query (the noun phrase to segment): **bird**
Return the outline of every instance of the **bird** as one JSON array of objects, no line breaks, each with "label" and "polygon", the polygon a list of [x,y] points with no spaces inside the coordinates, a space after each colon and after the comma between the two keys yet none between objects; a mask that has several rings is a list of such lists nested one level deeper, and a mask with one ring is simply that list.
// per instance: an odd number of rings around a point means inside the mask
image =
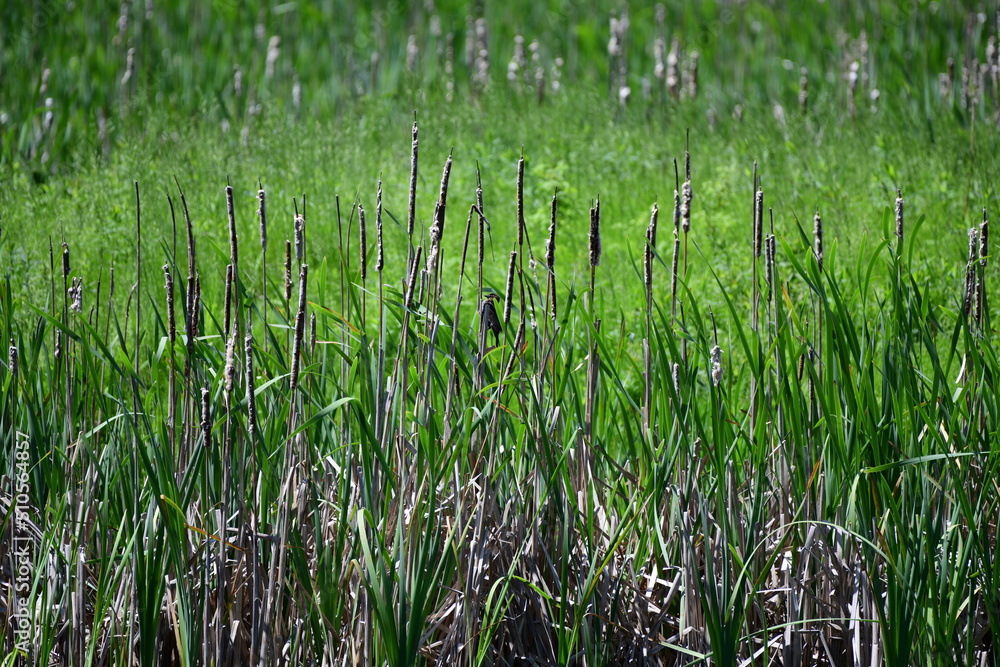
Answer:
[{"label": "bird", "polygon": [[485,345],[486,341],[486,335],[488,331],[494,334],[497,345],[499,344],[499,336],[501,332],[501,323],[494,302],[499,301],[498,295],[494,293],[489,293],[483,300],[480,313],[481,317],[481,334]]}]

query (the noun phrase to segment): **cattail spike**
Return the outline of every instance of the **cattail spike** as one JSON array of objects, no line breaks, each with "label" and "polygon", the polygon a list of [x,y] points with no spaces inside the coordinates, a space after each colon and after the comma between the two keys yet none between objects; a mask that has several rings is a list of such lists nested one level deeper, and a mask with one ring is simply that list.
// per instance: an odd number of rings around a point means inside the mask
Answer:
[{"label": "cattail spike", "polygon": [[753,227],[753,251],[755,257],[760,257],[762,250],[763,207],[764,199],[764,195],[762,189],[758,189],[755,195]]},{"label": "cattail spike", "polygon": [[546,244],[546,266],[550,271],[554,271],[555,255],[557,210],[558,204],[557,193],[554,193],[551,201],[549,235]]},{"label": "cattail spike", "polygon": [[686,164],[685,168],[686,174],[686,179],[682,185],[680,210],[681,224],[682,231],[686,234],[690,231],[690,224],[691,206],[693,195],[691,182],[690,165],[690,154],[686,151],[685,156]]},{"label": "cattail spike", "polygon": [[299,282],[298,309],[296,318],[293,345],[290,389],[293,393],[298,386],[299,381],[300,361],[303,339],[305,331],[306,301],[307,278],[308,272],[308,265],[302,264],[300,271]]},{"label": "cattail spike", "polygon": [[257,194],[259,207],[257,212],[260,225],[260,243],[262,252],[266,253],[268,237],[267,236],[266,211],[266,197],[264,189],[261,187]]},{"label": "cattail spike", "polygon": [[382,182],[379,178],[377,189],[376,198],[376,261],[375,270],[381,273],[384,268],[383,226],[382,221]]},{"label": "cattail spike", "polygon": [[257,431],[257,412],[255,396],[255,382],[253,362],[253,340],[252,333],[248,333],[245,338],[244,343],[244,349],[246,365],[246,371],[245,375],[246,385],[246,393],[248,408],[247,416],[248,420],[248,442],[253,443],[255,439],[255,434]]},{"label": "cattail spike", "polygon": [[232,264],[226,266],[226,274],[224,290],[224,335],[228,337],[231,329],[232,321],[232,301],[234,268]]},{"label": "cattail spike", "polygon": [[210,390],[206,387],[201,388],[202,406],[201,416],[202,414],[201,426],[204,436],[203,447],[210,448],[212,443],[211,434],[212,427],[210,399]]},{"label": "cattail spike", "polygon": [[12,377],[16,377],[18,373],[18,349],[15,342],[15,339],[11,336],[9,350],[9,371]]},{"label": "cattail spike", "polygon": [[176,322],[174,298],[174,281],[170,271],[170,266],[165,264],[163,268],[165,279],[165,287],[167,308],[168,328],[168,338],[172,345],[176,340]]},{"label": "cattail spike", "polygon": [[979,229],[979,250],[980,264],[984,269],[987,265],[988,253],[988,228],[987,211],[984,207],[983,212],[983,219]]},{"label": "cattail spike", "polygon": [[524,206],[524,159],[523,154],[519,158],[517,170],[516,198],[517,216],[517,241],[519,248],[523,246],[525,233]]},{"label": "cattail spike", "polygon": [[235,327],[228,338],[226,350],[226,360],[224,370],[224,384],[227,395],[232,393],[235,377],[235,352],[237,343]]},{"label": "cattail spike", "polygon": [[411,165],[409,189],[409,199],[407,229],[408,238],[412,239],[415,223],[415,203],[417,182],[418,160],[418,127],[416,119],[416,112],[414,112],[414,120],[412,130]]},{"label": "cattail spike", "polygon": [[969,241],[964,309],[966,314],[972,313],[972,308],[976,300],[977,280],[975,265],[976,259],[978,255],[978,231],[976,227],[971,227],[968,231]]},{"label": "cattail spike", "polygon": [[238,264],[238,255],[237,236],[234,207],[233,188],[228,184],[225,189],[227,204],[227,209],[229,225],[229,235],[231,256],[230,262],[234,268],[234,274],[237,270]]},{"label": "cattail spike", "polygon": [[62,276],[65,282],[68,278],[70,273],[70,251],[67,243],[63,241],[62,246],[63,250],[62,257]]},{"label": "cattail spike", "polygon": [[285,249],[284,266],[285,270],[284,291],[284,298],[286,301],[290,300],[291,295],[292,281],[291,266],[292,268],[291,255],[291,241],[286,238],[285,245]]},{"label": "cattail spike", "polygon": [[822,272],[824,255],[823,246],[823,227],[822,220],[818,211],[816,212],[814,219],[814,254],[819,268]]},{"label": "cattail spike", "polygon": [[503,318],[504,324],[508,324],[510,319],[513,297],[514,281],[518,252],[515,250],[510,252],[510,258],[505,289],[504,312]]},{"label": "cattail spike", "polygon": [[299,265],[303,262],[304,256],[304,235],[305,223],[304,216],[296,213],[294,219],[294,234],[296,261]]},{"label": "cattail spike", "polygon": [[723,376],[722,355],[722,349],[716,344],[711,351],[711,378],[713,386],[719,387]]},{"label": "cattail spike", "polygon": [[595,267],[599,266],[602,253],[602,244],[600,230],[600,201],[598,196],[595,205],[591,208],[590,215],[590,230],[589,234],[590,248],[590,266]]},{"label": "cattail spike", "polygon": [[646,232],[646,246],[644,254],[644,276],[648,294],[652,287],[653,281],[653,264],[656,240],[658,221],[658,206],[655,202],[651,210],[650,222]]},{"label": "cattail spike", "polygon": [[359,242],[360,264],[360,275],[363,282],[367,278],[367,236],[365,212],[363,207],[360,203],[358,206],[359,226]]}]

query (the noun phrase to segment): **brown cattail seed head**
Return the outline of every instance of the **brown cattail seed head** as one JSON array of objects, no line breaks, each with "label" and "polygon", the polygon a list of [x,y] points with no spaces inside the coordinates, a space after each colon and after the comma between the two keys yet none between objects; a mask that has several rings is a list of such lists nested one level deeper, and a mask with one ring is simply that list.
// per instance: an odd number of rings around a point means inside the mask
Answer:
[{"label": "brown cattail seed head", "polygon": [[310,351],[314,353],[317,342],[317,320],[315,312],[311,312],[310,315],[310,336],[309,340],[310,346]]},{"label": "brown cattail seed head", "polygon": [[70,309],[78,313],[82,313],[82,294],[83,280],[79,277],[75,277],[72,282],[72,286],[68,290],[68,294],[70,301]]},{"label": "brown cattail seed head", "polygon": [[689,177],[682,185],[680,212],[682,224],[682,231],[687,234],[690,230],[690,210],[692,198],[692,189]]},{"label": "brown cattail seed head", "polygon": [[62,274],[64,281],[67,280],[70,272],[70,253],[68,244],[64,241],[62,244],[63,251],[62,258]]},{"label": "brown cattail seed head", "polygon": [[897,188],[897,197],[895,201],[895,233],[898,238],[902,239],[904,230],[903,223],[904,225],[904,201],[901,195],[901,190]]},{"label": "brown cattail seed head", "polygon": [[415,222],[415,201],[417,180],[418,158],[418,128],[416,120],[414,120],[412,131],[411,168],[409,190],[409,200],[407,230],[408,237],[412,238]]},{"label": "brown cattail seed head", "polygon": [[443,231],[445,211],[450,174],[452,167],[453,159],[450,153],[444,164],[440,188],[438,207],[436,210],[436,222],[440,227],[442,233]]},{"label": "brown cattail seed head", "polygon": [[176,320],[174,304],[174,282],[171,274],[169,265],[164,264],[163,268],[165,279],[165,286],[167,305],[168,329],[168,337],[171,343],[174,343],[176,339]]},{"label": "brown cattail seed head", "polygon": [[294,234],[296,261],[299,265],[303,262],[304,252],[304,232],[305,222],[304,217],[300,214],[296,214],[294,218]]},{"label": "brown cattail seed head", "polygon": [[519,247],[523,246],[524,240],[525,224],[523,203],[524,205],[524,194],[523,190],[524,182],[524,160],[523,155],[519,158],[517,172],[517,194],[516,198],[517,214],[517,241]]},{"label": "brown cattail seed head", "polygon": [[251,333],[247,333],[244,342],[244,348],[246,363],[246,391],[248,407],[248,439],[253,442],[255,433],[257,429],[257,413],[255,397],[255,382],[253,366],[253,356],[252,352],[253,344],[253,338]]},{"label": "brown cattail seed head", "polygon": [[655,249],[658,215],[658,205],[654,203],[651,213],[650,222],[646,234],[646,246],[644,254],[644,264],[645,284],[648,290],[652,288],[652,275],[654,253]]},{"label": "brown cattail seed head", "polygon": [[594,206],[590,211],[590,230],[589,234],[590,246],[590,267],[597,267],[600,263],[602,251],[602,245],[600,231],[600,202],[598,197]]},{"label": "brown cattail seed head", "polygon": [[202,402],[202,415],[201,426],[204,437],[203,445],[207,448],[211,446],[211,435],[212,425],[211,420],[210,389],[204,386],[201,390]]},{"label": "brown cattail seed head", "polygon": [[755,257],[760,257],[762,250],[762,241],[763,209],[764,195],[762,189],[758,189],[755,196],[753,226],[753,251]]},{"label": "brown cattail seed head", "polygon": [[823,250],[823,229],[821,217],[817,211],[814,218],[814,239],[815,241],[814,252],[819,269],[822,270],[823,266],[823,259],[824,255]]},{"label": "brown cattail seed head", "polygon": [[721,348],[716,344],[711,351],[711,378],[713,386],[719,386],[723,377],[722,356]]},{"label": "brown cattail seed head", "polygon": [[363,206],[358,204],[359,226],[360,275],[362,280],[365,280],[367,275],[367,236],[365,212]]},{"label": "brown cattail seed head", "polygon": [[260,189],[257,194],[259,207],[257,212],[260,225],[260,241],[262,252],[266,253],[267,245],[266,207],[266,198],[264,189]]},{"label": "brown cattail seed head", "polygon": [[549,231],[549,235],[546,244],[546,265],[550,271],[554,271],[555,255],[556,233],[557,207],[557,193],[554,193],[551,203],[551,214]]},{"label": "brown cattail seed head", "polygon": [[234,328],[227,342],[226,353],[226,361],[224,371],[224,382],[226,393],[232,393],[235,377],[235,359],[236,337],[236,330]]},{"label": "brown cattail seed head", "polygon": [[969,240],[968,251],[968,255],[964,309],[967,314],[971,312],[972,306],[975,302],[977,276],[976,275],[975,263],[978,253],[978,231],[976,227],[971,227],[968,232]]},{"label": "brown cattail seed head", "polygon": [[376,240],[377,250],[375,271],[382,272],[384,268],[383,228],[382,219],[382,183],[380,179],[378,182],[376,198]]},{"label": "brown cattail seed head", "polygon": [[286,239],[285,244],[285,273],[284,296],[285,300],[288,301],[291,295],[292,282],[291,271],[291,241]]},{"label": "brown cattail seed head", "polygon": [[511,251],[506,284],[505,293],[504,313],[503,318],[504,324],[509,323],[511,312],[513,297],[514,281],[517,257],[518,255],[517,251]]},{"label": "brown cattail seed head", "polygon": [[231,317],[232,295],[233,276],[234,272],[232,263],[226,266],[226,274],[224,290],[224,330],[227,337],[231,328]]},{"label": "brown cattail seed head", "polygon": [[984,207],[983,214],[983,221],[980,226],[979,233],[979,250],[980,264],[984,269],[987,265],[988,249],[988,221],[986,218],[986,210]]},{"label": "brown cattail seed head", "polygon": [[290,389],[294,392],[298,385],[300,364],[300,359],[305,328],[306,291],[307,283],[308,266],[304,264],[301,267],[299,279],[299,292],[298,309],[295,324],[295,329],[293,342],[292,363],[290,385]]},{"label": "brown cattail seed head", "polygon": [[231,263],[234,268],[238,266],[237,238],[234,207],[233,188],[227,185],[225,190],[227,203],[227,209],[229,224],[229,231],[231,255]]},{"label": "brown cattail seed head", "polygon": [[774,234],[769,234],[765,240],[765,278],[768,285],[774,288],[775,272],[776,240]]}]

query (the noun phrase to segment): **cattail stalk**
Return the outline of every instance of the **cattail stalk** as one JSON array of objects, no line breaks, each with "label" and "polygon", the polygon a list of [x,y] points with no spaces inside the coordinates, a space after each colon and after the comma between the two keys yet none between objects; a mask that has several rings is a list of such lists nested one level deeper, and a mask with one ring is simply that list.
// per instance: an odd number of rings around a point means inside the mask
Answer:
[{"label": "cattail stalk", "polygon": [[652,404],[653,388],[652,357],[650,343],[653,331],[652,322],[653,296],[653,266],[658,220],[658,205],[654,203],[645,237],[646,241],[644,252],[644,280],[646,292],[646,309],[645,318],[646,330],[643,342],[644,370],[643,428],[648,437],[652,423]]},{"label": "cattail stalk", "polygon": [[554,271],[556,242],[558,194],[556,190],[551,201],[551,211],[549,233],[546,245],[546,266],[548,270],[548,294],[550,315],[554,325],[557,320],[557,309],[556,284]]},{"label": "cattail stalk", "polygon": [[765,247],[764,253],[765,257],[765,281],[769,288],[767,300],[769,301],[776,294],[777,286],[775,283],[775,271],[776,239],[774,234],[769,234],[766,238],[764,243]]},{"label": "cattail stalk", "polygon": [[417,275],[419,271],[419,265],[423,250],[422,246],[418,246],[415,250],[414,260],[407,283],[405,299],[405,303],[407,310],[412,310],[414,303],[414,299],[416,288]]},{"label": "cattail stalk", "polygon": [[681,216],[680,212],[681,204],[681,197],[675,188],[674,193],[673,222],[673,232],[674,242],[671,272],[671,309],[672,317],[677,317],[677,312],[678,300],[677,295],[680,248]]},{"label": "cattail stalk", "polygon": [[360,276],[363,283],[367,279],[367,235],[365,211],[362,204],[358,204],[359,228],[359,248],[360,270]]},{"label": "cattail stalk", "polygon": [[309,338],[310,354],[314,356],[317,342],[317,320],[315,312],[311,312],[310,315]]},{"label": "cattail stalk", "polygon": [[173,431],[176,415],[176,404],[175,400],[176,386],[176,375],[174,346],[176,341],[176,322],[174,298],[174,282],[169,265],[164,264],[163,268],[165,279],[165,287],[167,311],[170,370],[169,374],[167,427],[170,433],[171,443],[173,439]]},{"label": "cattail stalk", "polygon": [[[261,290],[263,310],[266,317],[267,309],[267,299],[266,295],[267,279],[267,246],[268,242],[267,229],[266,200],[266,195],[261,183],[258,181],[259,189],[257,194],[258,202],[258,208],[257,213],[259,221],[259,230],[262,261],[261,268]],[[267,343],[267,336],[265,336],[265,346]]]}]

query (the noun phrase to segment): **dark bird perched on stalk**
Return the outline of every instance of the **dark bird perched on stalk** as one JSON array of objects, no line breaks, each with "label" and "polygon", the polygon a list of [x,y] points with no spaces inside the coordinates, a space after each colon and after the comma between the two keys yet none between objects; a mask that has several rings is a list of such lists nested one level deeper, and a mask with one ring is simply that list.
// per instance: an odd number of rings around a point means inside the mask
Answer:
[{"label": "dark bird perched on stalk", "polygon": [[485,345],[486,341],[486,335],[488,331],[493,333],[495,338],[496,344],[499,345],[499,336],[501,332],[501,324],[495,304],[495,302],[500,300],[499,296],[495,293],[491,293],[486,295],[481,307],[481,333]]}]

